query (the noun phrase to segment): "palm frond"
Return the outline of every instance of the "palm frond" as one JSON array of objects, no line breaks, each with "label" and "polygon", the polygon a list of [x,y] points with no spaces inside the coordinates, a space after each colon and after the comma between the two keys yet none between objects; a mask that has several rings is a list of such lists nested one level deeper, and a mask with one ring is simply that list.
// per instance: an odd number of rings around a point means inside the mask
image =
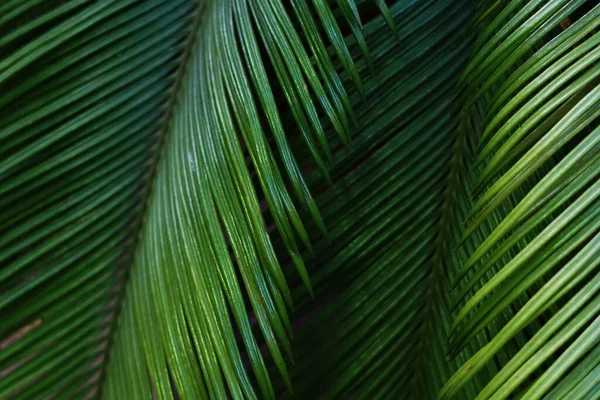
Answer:
[{"label": "palm frond", "polygon": [[[325,236],[327,230],[292,151],[266,69],[272,68],[309,152],[327,180],[332,152],[322,124],[329,124],[343,144],[349,144],[350,103],[306,3],[292,3],[302,30],[308,33],[316,65],[312,62],[282,2],[239,0],[208,4],[200,12],[197,32],[170,132],[166,140],[140,238],[124,307],[122,335],[118,335],[113,352],[127,358],[141,353],[145,362],[125,369],[118,367],[109,370],[106,391],[108,397],[122,396],[125,382],[137,382],[145,388],[128,385],[131,394],[149,390],[146,367],[154,388],[161,398],[172,398],[171,377],[176,391],[196,398],[232,396],[236,398],[274,398],[275,393],[246,308],[245,296],[272,358],[286,386],[291,389],[287,362],[294,360],[288,338],[292,331],[288,311],[294,302],[267,230],[258,196],[262,196],[289,257],[310,293],[312,289],[300,248],[313,249],[296,203],[302,206]],[[312,3],[344,71],[362,94],[364,88],[355,63],[328,3],[317,0]],[[235,335],[240,336],[254,376],[248,375]],[[265,67],[259,48],[263,47],[271,63]],[[148,323],[156,330],[156,334],[146,334]],[[256,378],[260,396],[251,382]],[[319,112],[326,114],[326,120],[319,119]]]},{"label": "palm frond", "polygon": [[600,94],[597,45],[600,8],[584,1],[556,1],[552,2],[513,2],[508,10],[482,10],[481,29],[474,56],[464,75],[468,83],[465,95],[465,133],[478,141],[471,169],[472,191],[475,195],[469,207],[462,246],[468,246],[456,276],[458,292],[454,303],[461,306],[454,319],[447,350],[454,355],[480,332],[499,318],[504,320],[495,334],[447,382],[439,397],[449,398],[513,340],[517,343],[516,349],[478,395],[476,399],[504,399],[516,394],[524,399],[555,398],[583,398],[592,393],[595,362],[578,362],[599,347],[598,320],[598,192],[598,123]]},{"label": "palm frond", "polygon": [[[422,398],[436,389],[430,380],[424,387],[412,388],[415,375],[427,372],[418,370],[416,362],[423,349],[421,343],[421,325],[427,322],[423,310],[429,296],[431,256],[435,249],[438,223],[454,136],[456,120],[452,115],[455,83],[469,53],[469,42],[458,45],[453,39],[462,33],[470,15],[452,8],[455,3],[437,2],[410,7],[399,3],[389,9],[393,16],[412,21],[399,30],[400,42],[410,51],[398,52],[395,38],[391,36],[378,40],[386,28],[382,19],[365,24],[365,35],[378,76],[364,81],[370,107],[357,112],[358,125],[349,154],[341,151],[334,155],[334,185],[316,198],[327,225],[332,227],[328,238],[318,236],[314,244],[315,259],[306,263],[315,289],[315,300],[308,300],[304,289],[298,286],[293,291],[298,318],[294,326],[293,352],[298,357],[291,370],[294,393],[289,398],[358,398]],[[354,95],[354,102],[360,104],[360,96]]]},{"label": "palm frond", "polygon": [[115,313],[119,287],[130,259],[151,163],[157,144],[169,86],[173,84],[176,61],[181,51],[192,3],[184,1],[144,4],[130,1],[110,2],[77,1],[65,3],[57,1],[3,2],[7,9],[1,13],[0,108],[0,227],[0,282],[2,294],[0,300],[2,350],[0,354],[2,380],[0,397],[41,398],[58,393],[66,397],[82,397],[95,388]]}]

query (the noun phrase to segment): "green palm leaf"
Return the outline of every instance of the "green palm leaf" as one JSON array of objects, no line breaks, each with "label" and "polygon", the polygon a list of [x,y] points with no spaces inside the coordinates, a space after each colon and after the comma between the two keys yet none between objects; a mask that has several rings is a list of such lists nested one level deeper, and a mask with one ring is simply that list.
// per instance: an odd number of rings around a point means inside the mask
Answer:
[{"label": "green palm leaf", "polygon": [[272,0],[172,1],[6,0],[0,10],[0,398],[48,398],[421,399],[591,399],[600,397],[599,189],[600,7],[589,0],[448,1]]},{"label": "green palm leaf", "polygon": [[[516,341],[518,351],[491,380],[477,398],[506,398],[516,392],[524,399],[544,398],[556,383],[561,382],[548,396],[552,398],[584,398],[594,388],[590,386],[574,395],[576,386],[588,375],[598,377],[593,365],[581,364],[579,369],[569,372],[584,355],[598,346],[596,301],[597,247],[597,148],[599,130],[593,125],[599,114],[598,102],[600,91],[596,77],[597,56],[594,52],[599,8],[585,2],[558,1],[524,6],[513,14],[489,12],[487,16],[502,34],[483,33],[488,39],[476,46],[474,57],[464,76],[488,82],[484,87],[468,84],[464,126],[472,127],[464,134],[479,137],[471,174],[476,196],[471,204],[463,245],[472,247],[456,277],[459,293],[454,303],[460,306],[449,339],[450,352],[455,354],[479,332],[504,313],[506,321],[496,335],[472,356],[443,387],[440,397],[449,397],[511,340]],[[561,30],[558,24],[569,17],[577,19]],[[510,48],[512,55],[503,58]]]}]

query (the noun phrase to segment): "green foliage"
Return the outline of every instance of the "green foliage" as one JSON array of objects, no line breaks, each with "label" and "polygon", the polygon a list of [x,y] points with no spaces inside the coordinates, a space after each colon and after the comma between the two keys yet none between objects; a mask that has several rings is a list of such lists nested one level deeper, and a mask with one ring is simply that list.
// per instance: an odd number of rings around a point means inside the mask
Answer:
[{"label": "green foliage", "polygon": [[0,398],[217,399],[346,399],[600,399],[600,151],[600,6],[589,0],[335,0],[106,0],[5,0],[0,11]]}]

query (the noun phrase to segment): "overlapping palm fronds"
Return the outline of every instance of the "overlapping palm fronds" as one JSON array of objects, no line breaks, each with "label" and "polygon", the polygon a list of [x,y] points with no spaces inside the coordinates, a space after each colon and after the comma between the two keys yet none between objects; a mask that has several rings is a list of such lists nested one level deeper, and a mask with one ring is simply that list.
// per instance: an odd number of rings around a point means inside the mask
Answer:
[{"label": "overlapping palm fronds", "polygon": [[600,397],[600,321],[598,216],[600,7],[588,0],[449,1],[267,0],[176,1],[8,0],[0,4],[0,398],[105,398],[114,399],[184,398],[463,399],[591,399]]}]

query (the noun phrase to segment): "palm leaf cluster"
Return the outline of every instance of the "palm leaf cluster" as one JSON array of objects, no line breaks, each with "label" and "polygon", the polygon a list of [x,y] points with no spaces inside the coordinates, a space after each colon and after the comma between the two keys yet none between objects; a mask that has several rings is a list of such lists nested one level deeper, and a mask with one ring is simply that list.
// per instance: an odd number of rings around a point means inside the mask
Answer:
[{"label": "palm leaf cluster", "polygon": [[5,0],[0,7],[0,398],[47,398],[424,399],[600,399],[600,211],[598,182],[600,126],[600,6],[589,0],[372,0],[118,0]]}]

